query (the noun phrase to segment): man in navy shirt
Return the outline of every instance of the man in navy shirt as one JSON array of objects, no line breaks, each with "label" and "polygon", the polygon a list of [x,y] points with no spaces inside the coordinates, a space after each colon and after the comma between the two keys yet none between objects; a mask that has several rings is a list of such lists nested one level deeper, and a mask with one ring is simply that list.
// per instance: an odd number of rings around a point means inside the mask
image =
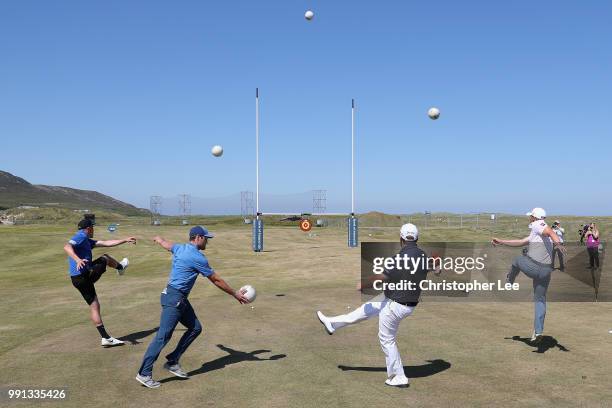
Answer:
[{"label": "man in navy shirt", "polygon": [[[413,284],[415,289],[408,288],[397,290],[392,286],[385,287],[384,292],[347,314],[335,316],[326,316],[318,310],[317,316],[329,335],[341,328],[377,316],[379,317],[379,340],[386,359],[387,375],[386,385],[397,387],[408,387],[409,381],[405,374],[396,339],[397,332],[401,321],[412,314],[419,301],[421,292],[420,282],[426,279],[428,271],[426,262],[421,262],[417,268],[411,270],[392,268],[384,271],[382,276],[374,275],[373,279],[395,284],[403,282],[409,282]],[[400,239],[401,249],[398,255],[416,259],[427,259],[426,254],[418,247],[417,242],[419,235],[418,228],[409,222],[400,228]],[[363,282],[361,287],[371,285],[374,280],[370,282]],[[439,274],[440,270],[436,267],[435,273]]]},{"label": "man in navy shirt", "polygon": [[89,219],[82,219],[78,225],[78,231],[63,248],[69,257],[69,272],[73,286],[79,291],[90,308],[90,316],[101,337],[101,346],[108,347],[123,344],[123,342],[110,336],[105,330],[100,313],[100,306],[94,285],[106,270],[107,266],[117,269],[118,275],[122,275],[130,262],[125,257],[120,263],[106,253],[93,261],[92,256],[92,249],[96,247],[112,247],[127,243],[135,244],[137,240],[133,237],[117,240],[97,241],[93,239],[94,231],[93,222]]},{"label": "man in navy shirt", "polygon": [[166,288],[162,291],[161,298],[162,309],[159,330],[145,353],[142,364],[135,379],[149,388],[158,388],[160,383],[152,379],[152,372],[154,363],[163,349],[170,339],[176,326],[179,322],[187,328],[177,345],[175,350],[166,356],[167,361],[163,366],[173,374],[182,378],[188,378],[188,374],[179,366],[179,359],[189,346],[202,331],[202,327],[190,303],[187,298],[199,274],[208,278],[215,286],[229,294],[242,304],[249,303],[243,293],[234,290],[211,268],[206,257],[201,251],[205,250],[208,240],[215,236],[200,226],[192,227],[189,234],[190,242],[185,244],[176,244],[156,236],[153,241],[172,253],[172,268]]}]

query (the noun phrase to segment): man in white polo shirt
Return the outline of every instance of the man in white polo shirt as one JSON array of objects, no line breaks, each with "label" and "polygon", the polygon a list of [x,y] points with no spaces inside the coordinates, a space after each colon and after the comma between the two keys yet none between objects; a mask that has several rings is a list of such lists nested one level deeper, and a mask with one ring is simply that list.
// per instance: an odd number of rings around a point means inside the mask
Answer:
[{"label": "man in white polo shirt", "polygon": [[[562,228],[559,220],[555,220],[552,225],[552,229],[558,237],[560,242],[564,244],[564,228]],[[558,257],[559,261],[559,270],[564,271],[564,258],[562,252],[555,248],[553,251],[552,264],[555,269],[555,257]]]},{"label": "man in white polo shirt", "polygon": [[516,257],[507,276],[507,282],[513,283],[520,270],[533,280],[535,310],[534,319],[534,330],[531,340],[533,344],[539,343],[542,339],[546,309],[546,294],[553,269],[552,264],[553,251],[557,249],[565,254],[565,250],[558,236],[545,222],[546,214],[545,210],[541,208],[535,208],[526,214],[530,219],[529,227],[531,231],[530,236],[517,240],[504,240],[496,238],[492,238],[493,245],[504,245],[514,247],[528,246],[527,253]]}]

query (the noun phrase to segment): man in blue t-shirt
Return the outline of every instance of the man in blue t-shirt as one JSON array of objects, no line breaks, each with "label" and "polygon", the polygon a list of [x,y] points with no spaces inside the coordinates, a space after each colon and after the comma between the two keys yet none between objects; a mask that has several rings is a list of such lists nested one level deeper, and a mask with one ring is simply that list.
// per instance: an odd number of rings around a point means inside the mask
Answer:
[{"label": "man in blue t-shirt", "polygon": [[128,258],[124,258],[120,263],[109,255],[105,254],[94,260],[92,256],[92,249],[98,247],[112,247],[127,243],[135,244],[137,240],[133,237],[117,240],[97,241],[93,239],[94,231],[94,225],[91,219],[82,219],[78,225],[78,231],[63,248],[69,257],[69,272],[73,286],[79,291],[90,308],[90,316],[101,337],[101,345],[105,347],[120,345],[125,342],[114,338],[107,333],[100,314],[100,306],[94,285],[106,270],[107,266],[117,269],[118,275],[123,275],[129,264]]},{"label": "man in blue t-shirt", "polygon": [[189,234],[189,243],[183,244],[176,244],[159,237],[154,237],[153,241],[172,253],[172,267],[167,285],[161,293],[161,303],[162,309],[159,330],[149,346],[144,356],[143,361],[135,379],[149,388],[158,388],[160,383],[152,379],[152,372],[154,363],[163,349],[170,339],[176,326],[179,322],[187,328],[177,345],[174,351],[166,356],[167,361],[163,366],[173,374],[181,378],[188,378],[188,374],[179,366],[179,359],[189,346],[202,331],[202,327],[190,303],[187,298],[199,274],[208,278],[215,286],[231,295],[241,304],[245,304],[249,302],[240,291],[235,291],[211,268],[206,257],[201,251],[205,250],[208,240],[215,236],[200,226],[192,227]]}]

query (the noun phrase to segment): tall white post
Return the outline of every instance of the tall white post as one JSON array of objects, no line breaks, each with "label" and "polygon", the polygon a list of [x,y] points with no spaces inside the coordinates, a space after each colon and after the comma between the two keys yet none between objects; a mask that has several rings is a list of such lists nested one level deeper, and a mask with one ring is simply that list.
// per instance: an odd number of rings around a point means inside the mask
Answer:
[{"label": "tall white post", "polygon": [[256,88],[256,118],[256,210],[257,218],[259,218],[260,209],[259,204],[259,101],[258,88]]},{"label": "tall white post", "polygon": [[253,224],[253,228],[252,247],[255,252],[259,252],[263,251],[264,228],[263,223],[263,219],[260,218],[261,213],[259,203],[259,95],[258,88],[256,88],[256,137],[256,218]]},{"label": "tall white post", "polygon": [[352,98],[351,123],[351,212],[350,216],[347,221],[348,231],[348,247],[358,247],[358,220],[355,216],[354,193],[354,130],[355,102]]},{"label": "tall white post", "polygon": [[354,201],[354,122],[355,106],[355,102],[353,98],[352,100],[351,123],[351,214],[355,214]]}]

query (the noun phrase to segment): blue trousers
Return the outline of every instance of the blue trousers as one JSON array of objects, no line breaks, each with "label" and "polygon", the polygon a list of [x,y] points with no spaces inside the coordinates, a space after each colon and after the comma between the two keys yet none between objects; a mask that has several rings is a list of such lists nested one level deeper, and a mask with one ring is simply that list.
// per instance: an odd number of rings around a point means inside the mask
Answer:
[{"label": "blue trousers", "polygon": [[520,270],[533,280],[534,300],[535,311],[534,316],[534,327],[535,333],[539,334],[543,333],[546,310],[546,293],[551,279],[552,265],[547,265],[538,263],[524,255],[515,258],[508,276],[508,281],[513,283]]},{"label": "blue trousers", "polygon": [[202,327],[191,305],[184,294],[171,286],[167,286],[160,298],[162,309],[159,329],[155,337],[148,347],[143,359],[139,372],[142,376],[151,376],[154,364],[162,350],[170,340],[174,330],[179,322],[187,328],[187,329],[179,341],[174,351],[167,355],[166,358],[170,364],[176,364],[182,355],[186,350],[202,331]]}]

